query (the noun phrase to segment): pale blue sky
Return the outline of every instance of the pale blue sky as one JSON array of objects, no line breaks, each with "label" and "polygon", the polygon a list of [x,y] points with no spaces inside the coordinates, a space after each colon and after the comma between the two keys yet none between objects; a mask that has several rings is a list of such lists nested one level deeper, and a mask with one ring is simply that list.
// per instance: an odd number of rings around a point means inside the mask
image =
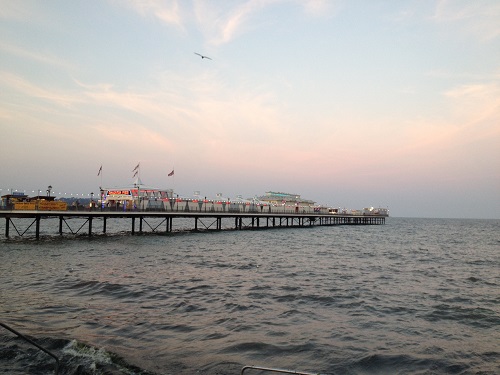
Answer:
[{"label": "pale blue sky", "polygon": [[[33,191],[52,185],[57,195],[85,195],[97,191],[102,179],[96,174],[103,165],[103,186],[131,185],[133,167],[140,161],[142,182],[150,185],[174,188],[180,195],[191,196],[196,189],[208,197],[220,192],[229,197],[262,195],[267,190],[287,191],[332,207],[362,208],[368,206],[387,206],[395,216],[500,218],[500,1],[399,0],[395,1],[288,1],[284,0],[224,1],[111,0],[107,1],[0,1],[0,130],[2,135],[0,185],[2,195],[10,189]],[[194,51],[213,58],[202,60]],[[166,176],[174,168],[176,177]]]}]

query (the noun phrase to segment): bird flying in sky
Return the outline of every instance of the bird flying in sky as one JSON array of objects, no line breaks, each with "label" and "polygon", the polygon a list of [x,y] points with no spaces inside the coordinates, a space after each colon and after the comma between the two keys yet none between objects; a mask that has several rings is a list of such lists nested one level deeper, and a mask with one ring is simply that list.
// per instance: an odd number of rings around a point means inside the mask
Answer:
[{"label": "bird flying in sky", "polygon": [[202,55],[198,53],[194,52],[195,54],[199,56],[203,59],[206,59],[204,58],[212,60],[210,57]]}]

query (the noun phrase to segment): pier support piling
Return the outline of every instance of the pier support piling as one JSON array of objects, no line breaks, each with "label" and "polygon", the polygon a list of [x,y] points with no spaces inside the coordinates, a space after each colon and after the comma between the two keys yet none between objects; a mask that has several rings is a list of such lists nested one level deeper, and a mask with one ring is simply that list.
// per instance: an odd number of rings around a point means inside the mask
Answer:
[{"label": "pier support piling", "polygon": [[36,218],[36,238],[38,241],[40,234],[40,215],[37,215]]}]

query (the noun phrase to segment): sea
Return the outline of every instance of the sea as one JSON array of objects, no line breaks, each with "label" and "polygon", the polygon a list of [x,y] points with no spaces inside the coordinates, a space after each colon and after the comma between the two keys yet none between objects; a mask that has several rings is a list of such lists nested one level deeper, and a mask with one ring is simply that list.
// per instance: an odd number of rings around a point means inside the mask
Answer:
[{"label": "sea", "polygon": [[[188,231],[189,223],[179,224],[172,233],[162,232],[163,224],[148,222],[142,235],[131,235],[130,220],[108,220],[106,234],[99,233],[99,223],[94,223],[94,236],[88,236],[84,222],[71,222],[60,237],[57,219],[41,220],[42,236],[38,241],[34,239],[29,221],[16,220],[9,239],[4,238],[5,219],[0,225],[0,321],[52,353],[59,359],[58,374],[179,374],[220,375],[239,374],[245,365],[319,374],[500,374],[500,220],[391,218],[383,225],[360,226],[350,225],[250,230]],[[55,374],[55,360],[49,355],[0,326],[0,374]],[[249,368],[244,375],[270,374]]]}]

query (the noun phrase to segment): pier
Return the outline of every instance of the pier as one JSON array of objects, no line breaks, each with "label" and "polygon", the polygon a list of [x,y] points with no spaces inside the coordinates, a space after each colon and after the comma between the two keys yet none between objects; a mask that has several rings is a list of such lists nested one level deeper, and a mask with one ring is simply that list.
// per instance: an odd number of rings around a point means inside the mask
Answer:
[{"label": "pier", "polygon": [[[68,234],[74,235],[83,234],[91,236],[97,233],[93,225],[96,220],[102,220],[102,233],[106,234],[108,222],[117,219],[126,219],[130,221],[129,227],[132,235],[148,233],[171,233],[177,231],[173,229],[174,221],[183,220],[183,223],[188,223],[188,228],[181,231],[208,231],[285,228],[304,228],[316,226],[359,225],[378,225],[385,224],[386,215],[363,215],[285,212],[281,213],[261,212],[233,212],[149,211],[48,211],[34,210],[30,211],[16,210],[0,210],[0,220],[5,220],[5,237],[27,237],[34,232],[35,239],[39,239],[41,234],[50,224],[53,234],[56,229],[59,235]],[[70,219],[80,219],[76,227]]]}]

